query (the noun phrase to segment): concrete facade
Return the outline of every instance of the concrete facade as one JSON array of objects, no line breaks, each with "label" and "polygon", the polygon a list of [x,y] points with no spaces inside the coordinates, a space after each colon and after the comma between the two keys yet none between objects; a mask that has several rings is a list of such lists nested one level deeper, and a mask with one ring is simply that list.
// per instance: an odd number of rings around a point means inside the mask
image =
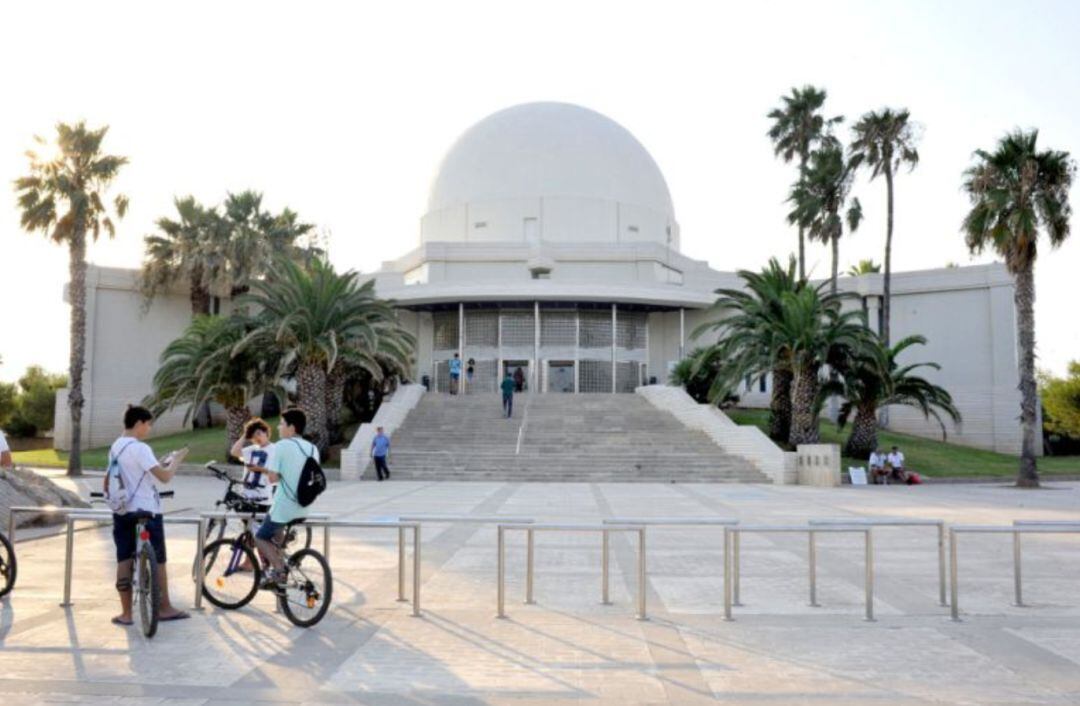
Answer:
[{"label": "concrete facade", "polygon": [[[490,116],[466,132],[450,149],[433,180],[426,214],[421,217],[417,247],[372,273],[379,295],[396,301],[403,323],[418,336],[415,381],[428,377],[437,388],[445,387],[447,362],[457,351],[464,361],[474,357],[483,383],[475,391],[492,390],[507,362],[527,368],[530,389],[629,393],[652,378],[664,383],[674,362],[706,340],[691,341],[691,332],[705,320],[716,289],[740,284],[734,272],[719,271],[679,251],[679,228],[663,174],[643,146],[623,127],[596,112],[566,104],[540,103],[513,107]],[[950,391],[964,416],[963,426],[947,428],[950,441],[1012,454],[1020,450],[1013,283],[1004,266],[994,265],[894,273],[892,333],[894,340],[917,333],[928,337],[928,345],[911,352],[911,360],[936,361],[943,369],[924,373]],[[188,304],[183,294],[162,297],[144,314],[132,272],[97,269],[88,281],[93,354],[88,354],[88,443],[101,444],[125,403],[146,395],[161,349],[187,324]],[[857,293],[872,325],[877,327],[883,287],[880,274],[840,279],[840,289]],[[940,439],[940,429],[911,410],[891,408],[890,429]],[[743,404],[768,405],[768,379],[741,390]],[[611,316],[614,330],[604,339],[602,317]],[[591,326],[595,339],[581,333]]]}]

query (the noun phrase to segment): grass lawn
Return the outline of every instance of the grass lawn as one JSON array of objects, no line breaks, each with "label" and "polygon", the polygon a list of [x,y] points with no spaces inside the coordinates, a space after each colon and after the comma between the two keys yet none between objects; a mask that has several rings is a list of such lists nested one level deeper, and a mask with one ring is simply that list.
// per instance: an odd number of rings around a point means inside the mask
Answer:
[{"label": "grass lawn", "polygon": [[[879,431],[879,442],[886,450],[893,445],[899,446],[904,453],[908,467],[912,470],[927,476],[1015,476],[1018,469],[1018,457],[966,447],[898,433]],[[1047,475],[1060,474],[1080,474],[1080,456],[1040,458],[1038,462],[1039,473]],[[725,410],[732,420],[739,424],[757,426],[767,432],[768,411],[753,409],[731,409]],[[842,446],[850,427],[841,432],[834,423],[822,420],[821,425],[821,443],[836,443]],[[866,461],[845,456],[842,461],[842,469],[851,466],[866,466]]]}]

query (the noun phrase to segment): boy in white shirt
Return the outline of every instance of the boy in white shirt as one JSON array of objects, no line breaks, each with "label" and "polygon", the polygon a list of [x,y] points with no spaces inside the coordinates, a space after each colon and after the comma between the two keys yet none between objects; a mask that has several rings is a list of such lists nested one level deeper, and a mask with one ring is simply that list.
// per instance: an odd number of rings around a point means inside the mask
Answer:
[{"label": "boy in white shirt", "polygon": [[880,479],[888,475],[886,467],[886,456],[880,448],[876,448],[871,454],[868,461],[871,483],[878,484]]},{"label": "boy in white shirt", "polygon": [[907,473],[905,469],[905,458],[903,453],[899,450],[898,446],[893,446],[887,458],[887,462],[891,469],[891,476],[897,480],[903,482],[907,482]]},{"label": "boy in white shirt", "polygon": [[137,544],[135,536],[139,516],[150,513],[151,517],[145,525],[158,561],[157,578],[161,590],[159,620],[166,621],[186,619],[190,616],[172,606],[169,597],[166,568],[166,550],[161,501],[153,480],[169,483],[187,452],[185,449],[172,453],[161,463],[156,459],[151,448],[143,440],[152,432],[153,414],[142,406],[129,406],[124,416],[124,432],[113,444],[109,452],[110,466],[104,481],[105,493],[123,493],[127,500],[125,514],[113,514],[113,537],[116,548],[117,568],[117,587],[122,609],[121,614],[112,618],[112,624],[127,626],[132,625],[132,584],[133,562]]},{"label": "boy in white shirt", "polygon": [[231,456],[241,459],[246,469],[244,480],[244,497],[264,507],[264,511],[269,509],[269,505],[272,501],[273,489],[268,476],[267,470],[270,466],[273,449],[269,425],[263,420],[255,416],[245,424],[243,436],[234,444],[230,451]]}]

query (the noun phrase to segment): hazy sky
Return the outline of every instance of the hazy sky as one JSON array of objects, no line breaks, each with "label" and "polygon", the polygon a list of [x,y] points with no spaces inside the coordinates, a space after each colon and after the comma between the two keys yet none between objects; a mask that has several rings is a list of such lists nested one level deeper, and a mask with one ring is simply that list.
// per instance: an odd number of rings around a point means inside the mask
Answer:
[{"label": "hazy sky", "polygon": [[[329,233],[334,264],[369,271],[415,247],[431,174],[445,150],[465,128],[502,107],[535,100],[573,101],[606,114],[633,132],[661,166],[673,195],[685,253],[720,269],[757,268],[770,256],[792,252],[797,236],[784,222],[784,197],[795,172],[772,157],[765,115],[793,85],[814,84],[828,89],[827,112],[850,117],[884,106],[907,107],[924,129],[919,168],[898,178],[894,265],[897,271],[987,260],[968,257],[958,227],[968,205],[959,180],[974,148],[987,147],[1011,127],[1039,127],[1041,145],[1080,154],[1080,4],[1067,2],[740,3],[614,2],[248,3],[5,3],[0,10],[0,182],[7,184],[25,171],[24,150],[61,120],[111,125],[105,149],[131,158],[116,186],[133,202],[115,240],[91,248],[92,262],[137,267],[144,237],[180,194],[215,203],[229,190],[258,189],[273,209],[288,205]],[[20,230],[12,190],[0,188],[1,379],[15,379],[31,362],[66,370],[68,311],[60,297],[67,274],[65,250]],[[1069,358],[1080,358],[1080,329],[1076,315],[1080,233],[1057,252],[1042,248],[1037,269],[1039,365],[1061,372]],[[866,215],[862,230],[841,243],[841,269],[865,257],[881,261],[884,238],[884,183],[857,184]],[[808,253],[815,275],[828,273],[828,251],[817,244]],[[1071,197],[1080,209],[1080,185]]]}]

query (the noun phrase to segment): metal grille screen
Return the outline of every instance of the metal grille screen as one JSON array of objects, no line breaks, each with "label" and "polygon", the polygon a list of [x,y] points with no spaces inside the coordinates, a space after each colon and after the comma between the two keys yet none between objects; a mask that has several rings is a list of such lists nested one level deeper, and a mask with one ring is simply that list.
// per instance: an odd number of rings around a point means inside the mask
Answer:
[{"label": "metal grille screen", "polygon": [[[580,315],[581,336],[580,348],[610,348],[612,343],[611,318],[610,312],[582,311]],[[610,391],[610,381],[607,389]]]},{"label": "metal grille screen", "polygon": [[611,361],[600,361],[580,360],[579,387],[580,393],[610,393],[612,389],[611,376]]},{"label": "metal grille screen", "polygon": [[503,348],[512,347],[533,346],[535,337],[535,325],[532,311],[526,312],[503,312],[502,317],[502,344]]},{"label": "metal grille screen", "polygon": [[616,340],[618,348],[631,349],[644,349],[646,345],[647,315],[642,312],[625,312],[619,311],[617,315],[616,328]]},{"label": "metal grille screen", "polygon": [[445,393],[449,393],[449,365],[448,361],[438,361],[434,364],[436,381],[435,387],[438,392]]},{"label": "metal grille screen", "polygon": [[434,341],[433,346],[435,350],[456,350],[458,346],[459,313],[455,312],[434,312],[433,317],[433,335]]},{"label": "metal grille screen", "polygon": [[467,348],[488,347],[495,348],[498,344],[498,314],[494,311],[467,311],[465,313],[465,344]]},{"label": "metal grille screen", "polygon": [[[616,391],[622,393],[630,393],[634,391],[636,387],[640,385],[640,364],[636,362],[618,362],[616,365]],[[609,381],[609,390],[610,388],[610,379]]]},{"label": "metal grille screen", "polygon": [[467,386],[467,393],[488,393],[495,392],[497,387],[496,381],[497,369],[497,361],[493,360],[477,360],[474,367],[474,374],[473,379]]},{"label": "metal grille screen", "polygon": [[574,346],[576,342],[576,312],[552,311],[554,312],[541,311],[541,345],[546,347],[563,346]]}]

